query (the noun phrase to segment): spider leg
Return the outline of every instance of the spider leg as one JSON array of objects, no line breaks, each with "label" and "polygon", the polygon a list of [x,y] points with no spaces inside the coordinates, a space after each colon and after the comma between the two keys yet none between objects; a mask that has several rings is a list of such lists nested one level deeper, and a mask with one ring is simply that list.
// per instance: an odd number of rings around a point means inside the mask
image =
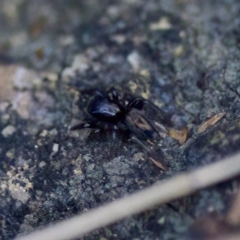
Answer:
[{"label": "spider leg", "polygon": [[139,145],[145,150],[149,157],[152,162],[158,167],[163,170],[166,170],[167,168],[163,162],[162,162],[160,158],[163,157],[163,152],[162,154],[158,154],[155,152],[151,150],[141,141],[140,141],[137,137],[133,136],[129,139],[131,140]]},{"label": "spider leg", "polygon": [[113,129],[112,132],[112,139],[109,143],[108,145],[109,149],[109,156],[110,158],[115,157],[116,143],[116,129]]},{"label": "spider leg", "polygon": [[114,128],[112,131],[112,139],[114,143],[116,140],[116,130]]},{"label": "spider leg", "polygon": [[116,103],[119,103],[119,94],[118,90],[114,87],[111,87],[107,92],[108,96],[110,100]]},{"label": "spider leg", "polygon": [[150,152],[149,148],[141,141],[136,137],[135,136],[131,136],[130,140],[131,140],[141,146],[146,152]]},{"label": "spider leg", "polygon": [[96,124],[94,123],[87,123],[83,122],[83,123],[78,124],[70,128],[70,130],[77,130],[89,128],[97,128]]},{"label": "spider leg", "polygon": [[132,108],[137,108],[138,110],[142,110],[144,106],[144,105],[148,105],[153,109],[156,111],[158,111],[165,116],[165,114],[161,109],[151,102],[142,98],[138,98],[140,97],[132,99],[128,104],[127,107],[131,109]]},{"label": "spider leg", "polygon": [[145,102],[145,100],[140,98],[135,98],[130,101],[129,102],[127,105],[127,108],[130,109],[135,108],[139,110],[143,110],[142,109]]},{"label": "spider leg", "polygon": [[[145,111],[149,114],[151,114],[151,110],[153,110],[156,115],[160,119],[158,119],[160,122],[168,127],[172,127],[172,125],[171,121],[161,109],[151,102],[142,98],[138,97],[137,98],[133,98],[127,105],[127,107],[129,110],[129,111],[133,108],[140,110],[144,110]],[[144,108],[145,104],[147,106]],[[150,113],[149,111],[150,109]]]}]

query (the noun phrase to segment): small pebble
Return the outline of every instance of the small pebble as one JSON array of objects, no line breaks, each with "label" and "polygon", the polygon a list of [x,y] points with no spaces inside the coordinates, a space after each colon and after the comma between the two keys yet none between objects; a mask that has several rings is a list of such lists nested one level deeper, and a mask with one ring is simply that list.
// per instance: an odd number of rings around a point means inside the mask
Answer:
[{"label": "small pebble", "polygon": [[16,130],[17,129],[13,126],[11,125],[9,125],[2,130],[2,135],[5,137],[11,136]]},{"label": "small pebble", "polygon": [[52,149],[53,153],[57,153],[59,149],[59,144],[55,144],[57,143],[54,144]]}]

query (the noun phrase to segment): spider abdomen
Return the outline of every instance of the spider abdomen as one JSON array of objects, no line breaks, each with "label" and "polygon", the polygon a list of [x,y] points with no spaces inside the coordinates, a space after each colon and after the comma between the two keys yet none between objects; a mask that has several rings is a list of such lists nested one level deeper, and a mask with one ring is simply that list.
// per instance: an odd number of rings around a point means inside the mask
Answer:
[{"label": "spider abdomen", "polygon": [[122,114],[121,110],[117,104],[111,103],[105,99],[95,99],[95,101],[90,104],[88,108],[88,113],[96,118],[101,121],[114,123],[115,122],[119,121],[119,116],[120,118]]}]

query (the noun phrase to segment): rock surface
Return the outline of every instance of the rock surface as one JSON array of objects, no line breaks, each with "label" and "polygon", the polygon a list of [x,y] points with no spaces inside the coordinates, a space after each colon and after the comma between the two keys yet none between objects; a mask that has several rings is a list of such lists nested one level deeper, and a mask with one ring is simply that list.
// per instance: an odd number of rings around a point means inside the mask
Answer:
[{"label": "rock surface", "polygon": [[[240,30],[240,4],[238,0],[200,1],[153,1],[135,0],[117,1],[50,1],[2,0],[0,4],[0,62],[0,167],[1,185],[0,192],[1,232],[0,240],[12,239],[19,234],[30,232],[34,229],[88,210],[146,187],[158,181],[221,159],[238,151],[240,142],[239,105],[240,93]],[[161,171],[148,160],[144,152],[136,145],[128,141],[124,135],[118,134],[112,148],[112,133],[69,132],[69,126],[82,119],[87,103],[96,90],[104,90],[113,85],[122,92],[128,92],[151,101],[165,112],[177,128],[188,125],[190,139],[182,146],[170,137],[165,138],[155,144],[154,149],[160,148],[165,154],[169,170]],[[82,239],[186,239],[192,224],[198,219],[212,213],[220,215],[227,211],[229,202],[239,179],[235,179],[224,184],[204,190],[186,198],[130,218],[86,236]],[[208,119],[222,112],[227,113],[221,120],[200,134],[196,130]]]}]

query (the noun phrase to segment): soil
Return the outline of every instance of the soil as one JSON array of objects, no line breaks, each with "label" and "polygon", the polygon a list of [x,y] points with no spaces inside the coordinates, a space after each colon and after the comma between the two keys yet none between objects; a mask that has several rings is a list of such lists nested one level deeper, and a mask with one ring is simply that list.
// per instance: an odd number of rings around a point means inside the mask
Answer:
[{"label": "soil", "polygon": [[[240,24],[240,2],[236,0],[202,1],[166,1],[142,0],[111,1],[37,0],[27,1],[1,0],[0,5],[0,74],[0,175],[1,179],[0,204],[1,240],[12,239],[18,235],[83,212],[132,193],[156,182],[219,160],[239,151],[240,140],[240,126],[239,122],[240,110]],[[113,141],[111,131],[92,132],[88,130],[70,131],[69,127],[83,120],[88,102],[94,95],[96,91],[104,91],[112,86],[116,87],[120,92],[142,97],[152,102],[165,112],[175,129],[188,128],[188,141],[182,145],[169,136],[152,142],[152,149],[165,153],[163,161],[168,165],[167,171],[163,171],[150,162],[145,152],[120,132]],[[233,197],[239,183],[239,177],[227,182],[198,192],[190,196],[129,218],[81,238],[85,240],[100,239],[157,239],[161,240],[180,239],[196,239],[192,229],[199,219],[212,215],[223,216],[228,212]],[[199,126],[218,113],[226,113],[222,119],[202,133],[198,133]]]}]

